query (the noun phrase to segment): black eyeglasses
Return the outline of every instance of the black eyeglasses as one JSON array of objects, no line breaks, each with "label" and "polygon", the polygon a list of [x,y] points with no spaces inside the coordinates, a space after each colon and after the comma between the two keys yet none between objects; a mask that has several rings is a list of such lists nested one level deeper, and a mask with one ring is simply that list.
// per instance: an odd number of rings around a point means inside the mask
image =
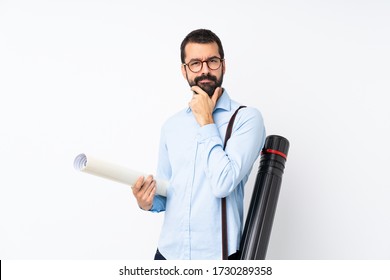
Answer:
[{"label": "black eyeglasses", "polygon": [[218,57],[213,57],[203,61],[201,60],[193,60],[186,64],[185,62],[183,65],[188,67],[193,73],[197,73],[201,71],[203,67],[203,64],[205,61],[209,69],[214,70],[216,70],[220,68],[224,59],[222,59]]}]

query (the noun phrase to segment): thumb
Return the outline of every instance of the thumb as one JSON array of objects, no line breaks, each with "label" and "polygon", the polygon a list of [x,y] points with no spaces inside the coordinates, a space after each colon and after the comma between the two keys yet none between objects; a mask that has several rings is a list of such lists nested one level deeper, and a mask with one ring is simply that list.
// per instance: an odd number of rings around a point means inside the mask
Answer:
[{"label": "thumb", "polygon": [[213,95],[212,96],[211,100],[212,100],[214,104],[216,104],[218,99],[222,94],[222,89],[223,88],[220,87],[216,88]]}]

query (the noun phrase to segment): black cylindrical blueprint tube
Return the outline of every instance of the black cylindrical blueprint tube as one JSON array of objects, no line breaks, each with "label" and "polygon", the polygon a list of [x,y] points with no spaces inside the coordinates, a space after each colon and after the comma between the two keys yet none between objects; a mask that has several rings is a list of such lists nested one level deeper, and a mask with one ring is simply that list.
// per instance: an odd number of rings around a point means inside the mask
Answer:
[{"label": "black cylindrical blueprint tube", "polygon": [[240,246],[241,260],[264,260],[266,256],[269,241],[275,213],[283,175],[289,147],[289,143],[286,138],[276,135],[271,135],[266,138],[264,147],[261,154],[259,170],[256,179],[246,220]]}]

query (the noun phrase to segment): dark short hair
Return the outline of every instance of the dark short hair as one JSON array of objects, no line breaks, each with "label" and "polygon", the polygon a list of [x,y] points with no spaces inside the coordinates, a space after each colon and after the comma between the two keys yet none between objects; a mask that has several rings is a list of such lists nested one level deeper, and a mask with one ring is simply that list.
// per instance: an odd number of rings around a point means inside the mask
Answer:
[{"label": "dark short hair", "polygon": [[180,47],[181,53],[181,62],[185,64],[185,48],[188,43],[201,43],[199,44],[217,43],[218,47],[218,50],[221,57],[220,58],[224,59],[224,53],[221,41],[217,35],[211,31],[206,29],[198,29],[191,32],[186,36],[182,42]]}]

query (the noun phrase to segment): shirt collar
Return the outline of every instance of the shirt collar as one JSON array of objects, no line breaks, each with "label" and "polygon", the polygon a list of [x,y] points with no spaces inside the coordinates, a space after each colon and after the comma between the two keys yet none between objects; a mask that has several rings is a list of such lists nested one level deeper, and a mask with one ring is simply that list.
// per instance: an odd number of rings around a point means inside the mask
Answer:
[{"label": "shirt collar", "polygon": [[230,111],[231,109],[231,100],[226,90],[224,89],[223,88],[223,93],[217,101],[217,103],[214,109],[214,111],[218,109],[224,110],[226,111]]},{"label": "shirt collar", "polygon": [[[231,100],[226,90],[227,89],[223,89],[223,93],[217,101],[217,103],[214,109],[214,111],[218,110],[219,109],[226,111],[230,111],[231,109]],[[189,106],[186,111],[187,113],[191,112],[191,108]]]}]

